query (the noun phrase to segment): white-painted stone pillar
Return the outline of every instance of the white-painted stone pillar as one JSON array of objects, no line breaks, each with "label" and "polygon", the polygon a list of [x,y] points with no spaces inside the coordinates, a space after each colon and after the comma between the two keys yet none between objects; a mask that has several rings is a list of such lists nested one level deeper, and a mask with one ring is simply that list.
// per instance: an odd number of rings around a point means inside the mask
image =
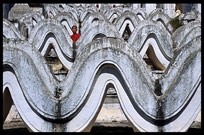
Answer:
[{"label": "white-painted stone pillar", "polygon": [[147,14],[148,16],[152,11],[156,9],[156,4],[146,4],[146,9],[145,7]]}]

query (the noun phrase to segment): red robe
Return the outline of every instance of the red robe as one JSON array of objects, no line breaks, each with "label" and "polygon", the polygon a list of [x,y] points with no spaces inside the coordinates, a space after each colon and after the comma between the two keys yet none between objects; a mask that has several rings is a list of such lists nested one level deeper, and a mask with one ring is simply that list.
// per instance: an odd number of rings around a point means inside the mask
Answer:
[{"label": "red robe", "polygon": [[80,34],[74,34],[72,35],[71,36],[71,37],[74,43],[77,41],[80,36]]}]

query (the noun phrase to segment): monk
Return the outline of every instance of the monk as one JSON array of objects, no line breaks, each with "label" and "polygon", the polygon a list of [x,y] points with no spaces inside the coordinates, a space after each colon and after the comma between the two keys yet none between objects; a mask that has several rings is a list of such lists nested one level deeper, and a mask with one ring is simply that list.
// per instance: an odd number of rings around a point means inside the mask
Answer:
[{"label": "monk", "polygon": [[71,37],[74,43],[77,41],[80,36],[80,34],[76,33],[77,31],[77,26],[73,25],[75,26],[72,26],[72,29],[73,35],[71,35]]}]

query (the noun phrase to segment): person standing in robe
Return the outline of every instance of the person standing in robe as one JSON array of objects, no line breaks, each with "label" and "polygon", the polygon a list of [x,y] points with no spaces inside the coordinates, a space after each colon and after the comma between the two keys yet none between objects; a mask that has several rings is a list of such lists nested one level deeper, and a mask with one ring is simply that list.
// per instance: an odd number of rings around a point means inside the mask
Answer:
[{"label": "person standing in robe", "polygon": [[74,25],[73,27],[72,25],[72,29],[73,35],[71,35],[71,38],[75,44],[76,40],[77,41],[80,36],[80,34],[75,32],[77,32],[77,26]]}]

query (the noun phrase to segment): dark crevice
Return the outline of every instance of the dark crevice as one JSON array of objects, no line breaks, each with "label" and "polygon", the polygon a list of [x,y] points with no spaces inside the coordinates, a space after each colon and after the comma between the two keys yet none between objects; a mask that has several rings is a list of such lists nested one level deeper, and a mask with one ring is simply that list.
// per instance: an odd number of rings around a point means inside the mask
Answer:
[{"label": "dark crevice", "polygon": [[127,24],[122,36],[122,37],[126,42],[128,40],[131,34],[131,31],[129,27],[129,24]]},{"label": "dark crevice", "polygon": [[158,96],[161,96],[162,95],[161,88],[161,84],[159,83],[159,79],[156,79],[155,84],[155,89],[154,93]]}]

